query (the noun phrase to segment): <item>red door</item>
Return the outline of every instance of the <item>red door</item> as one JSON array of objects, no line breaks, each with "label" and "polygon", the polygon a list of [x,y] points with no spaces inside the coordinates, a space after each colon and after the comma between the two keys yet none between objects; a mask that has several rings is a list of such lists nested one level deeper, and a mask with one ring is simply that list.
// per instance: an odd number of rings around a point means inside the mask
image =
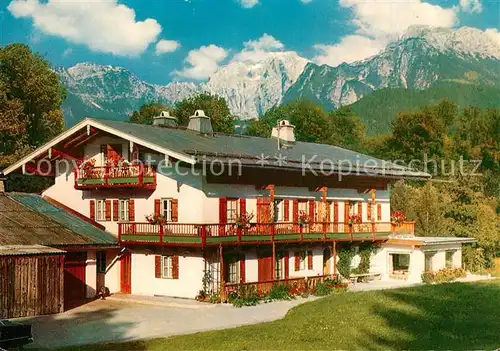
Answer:
[{"label": "red door", "polygon": [[113,163],[111,164],[117,165],[119,162],[122,156],[122,145],[120,144],[108,144],[107,146],[107,150],[106,157],[107,161]]},{"label": "red door", "polygon": [[69,252],[65,254],[64,271],[64,302],[66,310],[73,308],[83,303],[85,299],[86,287],[86,277],[85,273],[87,254],[86,252]]},{"label": "red door", "polygon": [[258,281],[261,282],[274,280],[273,277],[272,252],[270,251],[262,251],[264,252],[259,252],[258,261]]},{"label": "red door", "polygon": [[131,252],[127,252],[122,255],[121,260],[121,292],[125,294],[130,294],[131,292]]}]

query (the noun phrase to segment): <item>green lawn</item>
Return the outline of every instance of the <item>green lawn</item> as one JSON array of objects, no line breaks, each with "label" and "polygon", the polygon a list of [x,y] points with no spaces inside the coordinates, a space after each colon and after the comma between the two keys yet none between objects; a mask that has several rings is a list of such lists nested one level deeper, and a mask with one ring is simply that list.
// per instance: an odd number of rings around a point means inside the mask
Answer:
[{"label": "green lawn", "polygon": [[218,331],[136,342],[83,347],[79,350],[161,350],[194,350],[221,349],[242,350],[283,349],[461,349],[495,349],[500,347],[500,280],[480,283],[454,283],[372,292],[347,293],[342,295],[332,296],[298,306],[289,312],[284,319],[273,322]]}]

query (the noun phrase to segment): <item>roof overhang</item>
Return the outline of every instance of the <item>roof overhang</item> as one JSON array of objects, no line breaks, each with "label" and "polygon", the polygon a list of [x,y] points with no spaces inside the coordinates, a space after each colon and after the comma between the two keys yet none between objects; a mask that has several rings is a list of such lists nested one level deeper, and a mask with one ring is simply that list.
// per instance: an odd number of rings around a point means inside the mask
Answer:
[{"label": "roof overhang", "polygon": [[196,160],[192,157],[186,154],[167,149],[137,137],[105,125],[94,119],[85,118],[85,119],[62,133],[44,145],[38,148],[12,165],[3,170],[3,174],[6,175],[13,172],[32,160],[45,154],[51,148],[85,128],[89,129],[92,127],[123,139],[128,140],[136,144],[141,145],[150,149],[187,163],[190,164],[195,164]]},{"label": "roof overhang", "polygon": [[478,241],[474,238],[452,237],[403,237],[393,237],[395,236],[389,238],[386,242],[388,244],[398,245],[415,246],[425,247],[426,246],[431,246],[433,247],[443,245],[470,244]]}]

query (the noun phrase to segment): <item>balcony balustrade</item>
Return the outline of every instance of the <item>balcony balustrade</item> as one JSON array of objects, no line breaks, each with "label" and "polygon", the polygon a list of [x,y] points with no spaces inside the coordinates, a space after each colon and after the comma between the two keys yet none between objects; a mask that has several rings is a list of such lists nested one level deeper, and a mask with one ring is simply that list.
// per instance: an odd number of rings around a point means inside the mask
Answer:
[{"label": "balcony balustrade", "polygon": [[104,166],[100,167],[90,166],[76,168],[73,170],[75,177],[75,189],[115,188],[137,188],[156,189],[156,170],[150,167],[140,164],[135,164],[120,166]]},{"label": "balcony balustrade", "polygon": [[373,222],[349,225],[344,223],[327,222],[303,224],[289,222],[267,223],[253,223],[244,229],[232,223],[204,224],[195,224],[173,223],[159,224],[132,222],[118,223],[119,241],[124,244],[128,243],[133,244],[149,243],[154,244],[198,246],[215,246],[221,244],[231,245],[269,243],[276,242],[301,242],[328,241],[336,240],[341,241],[351,241],[382,240],[393,234],[414,234],[414,222],[405,222],[398,224],[387,222]]}]

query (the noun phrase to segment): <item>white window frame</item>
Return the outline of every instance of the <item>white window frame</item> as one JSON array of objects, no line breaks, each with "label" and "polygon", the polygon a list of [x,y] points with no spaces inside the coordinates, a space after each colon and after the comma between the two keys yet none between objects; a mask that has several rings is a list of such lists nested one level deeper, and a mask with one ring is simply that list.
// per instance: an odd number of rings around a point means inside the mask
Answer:
[{"label": "white window frame", "polygon": [[104,199],[98,199],[100,200],[95,200],[95,220],[98,221],[106,221],[106,200]]},{"label": "white window frame", "polygon": [[[239,267],[239,260],[235,259],[237,260],[232,260],[228,262],[228,273],[227,275],[228,279],[228,283],[239,283],[240,276]],[[232,276],[235,279],[231,279]]]},{"label": "white window frame", "polygon": [[129,199],[118,199],[118,220],[121,221],[129,221]]},{"label": "white window frame", "polygon": [[285,253],[284,252],[280,252],[278,253],[277,254],[277,258],[275,263],[276,263],[275,269],[276,279],[280,280],[285,278],[285,262],[284,257]]},{"label": "white window frame", "polygon": [[162,198],[160,201],[160,214],[164,217],[167,222],[171,222],[172,220],[172,198]]},{"label": "white window frame", "polygon": [[[455,251],[450,250],[446,250],[448,251],[445,251],[445,268],[452,269],[450,268],[454,268],[454,257]],[[449,255],[451,256],[449,261],[449,265],[448,266],[448,261],[447,256]]]},{"label": "white window frame", "polygon": [[172,256],[161,256],[161,277],[164,279],[173,279],[173,271]]},{"label": "white window frame", "polygon": [[304,271],[307,270],[307,251],[301,251],[300,254],[300,262],[299,269],[300,271]]},{"label": "white window frame", "polygon": [[285,204],[284,199],[275,199],[274,202],[274,219],[273,217],[274,222],[284,222],[284,209],[285,211],[284,202]]},{"label": "white window frame", "polygon": [[239,199],[227,199],[226,209],[226,213],[227,223],[234,223],[239,214],[239,203],[240,203]]},{"label": "white window frame", "polygon": [[[424,252],[424,271],[433,271],[434,257],[436,253],[437,252]],[[427,262],[429,262],[429,269],[425,269],[427,265]]]}]

